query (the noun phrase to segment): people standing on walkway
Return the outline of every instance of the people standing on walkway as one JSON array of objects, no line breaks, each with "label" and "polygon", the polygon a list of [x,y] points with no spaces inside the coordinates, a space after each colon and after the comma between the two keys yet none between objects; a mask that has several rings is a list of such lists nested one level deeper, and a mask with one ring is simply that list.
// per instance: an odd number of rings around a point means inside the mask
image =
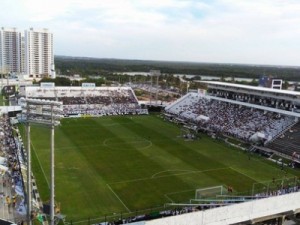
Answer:
[{"label": "people standing on walkway", "polygon": [[16,197],[17,196],[13,195],[12,200],[12,208],[15,209],[16,203]]},{"label": "people standing on walkway", "polygon": [[11,213],[11,201],[10,196],[6,196],[6,203],[8,207],[8,212]]}]

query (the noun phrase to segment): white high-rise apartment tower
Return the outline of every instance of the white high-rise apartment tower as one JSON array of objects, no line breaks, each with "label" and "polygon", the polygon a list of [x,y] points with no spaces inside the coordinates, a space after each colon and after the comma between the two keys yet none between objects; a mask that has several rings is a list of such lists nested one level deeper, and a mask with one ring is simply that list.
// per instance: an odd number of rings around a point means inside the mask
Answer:
[{"label": "white high-rise apartment tower", "polygon": [[54,67],[53,41],[53,34],[46,29],[37,30],[30,28],[29,30],[25,30],[24,40],[25,50],[25,73],[29,75],[29,77],[35,78],[39,78],[48,77],[55,78]]},{"label": "white high-rise apartment tower", "polygon": [[23,72],[22,63],[23,62],[22,57],[22,40],[21,33],[15,28],[6,28],[2,27],[0,30],[0,73],[19,73]]}]

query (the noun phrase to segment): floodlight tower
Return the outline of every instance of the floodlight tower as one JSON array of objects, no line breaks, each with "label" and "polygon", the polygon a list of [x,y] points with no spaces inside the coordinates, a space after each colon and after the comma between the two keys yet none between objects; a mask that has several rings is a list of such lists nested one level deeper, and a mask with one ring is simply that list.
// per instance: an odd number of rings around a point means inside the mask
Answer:
[{"label": "floodlight tower", "polygon": [[37,124],[49,126],[51,129],[51,145],[50,158],[51,170],[50,175],[51,179],[50,190],[50,225],[54,225],[54,218],[55,214],[54,210],[55,204],[54,200],[55,196],[54,181],[54,127],[59,125],[62,117],[62,102],[53,101],[36,99],[30,99],[26,98],[23,107],[23,113],[26,119],[27,135],[27,220],[27,224],[30,225],[32,224],[31,218],[32,208],[31,193],[32,195],[31,180],[31,168],[30,131],[30,124]]},{"label": "floodlight tower", "polygon": [[160,70],[150,70],[151,82],[150,98],[150,104],[151,106],[152,94],[151,90],[152,92],[153,80],[152,82],[153,77],[157,76],[156,77],[157,79],[156,82],[156,88],[155,95],[156,93],[155,98],[156,104],[157,106],[158,92],[158,86],[159,76],[161,75]]}]

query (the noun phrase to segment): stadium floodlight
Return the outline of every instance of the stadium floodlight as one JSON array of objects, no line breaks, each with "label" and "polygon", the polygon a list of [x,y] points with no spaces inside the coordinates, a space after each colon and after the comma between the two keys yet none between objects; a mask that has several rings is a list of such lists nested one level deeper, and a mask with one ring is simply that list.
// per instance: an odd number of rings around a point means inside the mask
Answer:
[{"label": "stadium floodlight", "polygon": [[50,196],[50,225],[54,225],[54,210],[55,204],[54,199],[55,195],[54,188],[54,127],[59,125],[62,117],[63,110],[62,109],[62,102],[52,101],[48,100],[34,99],[30,99],[22,99],[23,103],[22,107],[23,107],[22,113],[24,117],[26,122],[27,132],[27,215],[28,225],[32,224],[31,218],[32,210],[32,202],[31,173],[31,168],[30,131],[30,124],[39,124],[49,126],[51,129],[51,149],[50,158],[51,170],[50,175],[51,179]]},{"label": "stadium floodlight", "polygon": [[150,105],[152,105],[152,101],[151,103],[152,98],[153,84],[153,79],[152,81],[153,77],[157,76],[156,77],[157,79],[156,82],[155,98],[155,100],[156,105],[158,105],[157,101],[158,97],[158,87],[159,89],[158,85],[159,77],[161,74],[160,70],[150,70],[151,83],[150,96]]}]

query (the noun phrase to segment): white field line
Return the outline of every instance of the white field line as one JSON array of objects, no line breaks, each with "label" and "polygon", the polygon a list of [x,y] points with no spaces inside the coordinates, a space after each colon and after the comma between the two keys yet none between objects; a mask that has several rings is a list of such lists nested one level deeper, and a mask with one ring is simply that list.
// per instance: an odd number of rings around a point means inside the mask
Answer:
[{"label": "white field line", "polygon": [[168,195],[168,194],[163,195],[166,197],[164,198],[166,198],[170,201],[172,202],[170,203],[174,203],[174,202]]},{"label": "white field line", "polygon": [[132,212],[130,210],[120,198],[113,190],[108,183],[107,186],[110,190],[115,196],[122,204],[127,210],[130,214]]},{"label": "white field line", "polygon": [[[193,171],[192,169],[189,173],[188,171],[184,172],[177,173],[173,174],[165,175],[153,177],[151,177],[152,179],[155,178],[170,177],[168,176],[179,175],[187,174],[196,173],[201,173],[215,171],[224,170],[229,168],[231,167],[224,167],[222,168],[218,168],[212,169]],[[161,171],[164,172],[169,172],[167,171]],[[177,171],[181,171],[183,170],[179,170]],[[176,171],[175,169],[174,171]]]},{"label": "white field line", "polygon": [[[145,149],[149,148],[153,145],[152,141],[148,140],[144,138],[140,138],[136,140],[127,141],[126,143],[133,144],[143,143],[147,143],[147,145],[143,147],[135,148],[138,149]],[[121,143],[114,143],[114,146],[110,146],[109,141],[113,141],[115,139],[113,138],[108,138],[103,141],[103,145],[111,149],[122,149],[123,143],[119,142]],[[121,148],[119,147],[117,146],[121,146]],[[125,150],[127,149],[126,147]]]},{"label": "white field line", "polygon": [[[126,122],[124,123],[113,123],[101,124],[101,126],[106,127],[115,126],[125,124],[132,124],[132,122]],[[74,128],[81,127],[86,127],[95,128],[99,129],[99,124],[95,125],[71,125],[68,127],[76,127]]]},{"label": "white field line", "polygon": [[195,189],[188,189],[190,190],[186,190],[174,192],[167,193],[164,195],[172,195],[182,193],[193,191],[195,191]]},{"label": "white field line", "polygon": [[35,150],[35,148],[32,142],[31,143],[32,149],[36,156],[39,164],[40,166],[46,181],[49,188],[50,188],[49,182],[46,175],[41,163],[39,158]]},{"label": "white field line", "polygon": [[259,182],[259,181],[242,172],[232,167],[228,167],[231,169],[249,178],[257,182]]},{"label": "white field line", "polygon": [[[196,173],[200,173],[214,171],[229,169],[231,167],[222,167],[224,168],[220,168],[197,171],[190,170],[190,172],[186,171],[186,172],[175,173],[161,176],[157,176],[153,177],[153,174],[151,177],[143,178],[128,180],[117,182],[109,183],[111,184],[115,184],[128,183],[132,182],[141,181],[152,179],[162,178],[167,177],[180,175]],[[172,171],[184,171],[182,170],[171,170]],[[166,171],[162,171],[162,172],[166,172],[170,170],[167,170]],[[160,171],[159,173],[161,173]]]},{"label": "white field line", "polygon": [[[161,171],[157,173],[155,173],[155,174],[151,176],[151,178],[155,178],[158,174],[169,172],[174,172],[178,171],[178,172],[180,171],[181,173],[178,173],[175,175],[189,173],[195,173],[200,171],[194,170],[196,171],[190,170],[164,170],[166,171]],[[160,177],[162,176],[157,176]]]},{"label": "white field line", "polygon": [[110,123],[106,124],[101,125],[105,127],[120,125],[127,124],[132,124],[132,122],[125,122],[121,123],[112,123],[108,124]]},{"label": "white field line", "polygon": [[194,191],[196,190],[194,189],[188,189],[190,190],[185,190],[181,191],[168,193],[164,194],[165,197],[173,203],[175,202],[168,196],[171,195],[187,192]]},{"label": "white field line", "polygon": [[[89,147],[96,147],[103,146],[103,144],[98,144],[96,145],[87,145],[75,146],[65,147],[61,147],[57,148],[56,146],[55,150],[72,149],[74,149],[80,147],[78,148],[84,147],[82,148]],[[44,150],[50,150],[50,148],[44,148],[46,149],[41,149]]]},{"label": "white field line", "polygon": [[[102,144],[90,145],[71,146],[66,147],[62,147],[56,148],[58,147],[54,148],[57,150],[70,149],[78,148],[93,147],[105,146],[109,148],[114,149],[108,145],[110,144],[105,143],[111,139],[105,139]],[[145,142],[146,143],[147,141],[148,145],[147,146],[139,148],[137,149],[145,149],[151,147],[153,145],[152,142],[152,141],[145,139],[144,140],[134,141],[128,143],[133,143],[133,144],[137,143],[141,143]],[[44,150],[50,150],[50,148],[44,148],[46,149],[41,149]],[[122,145],[120,142],[120,146]]]}]

